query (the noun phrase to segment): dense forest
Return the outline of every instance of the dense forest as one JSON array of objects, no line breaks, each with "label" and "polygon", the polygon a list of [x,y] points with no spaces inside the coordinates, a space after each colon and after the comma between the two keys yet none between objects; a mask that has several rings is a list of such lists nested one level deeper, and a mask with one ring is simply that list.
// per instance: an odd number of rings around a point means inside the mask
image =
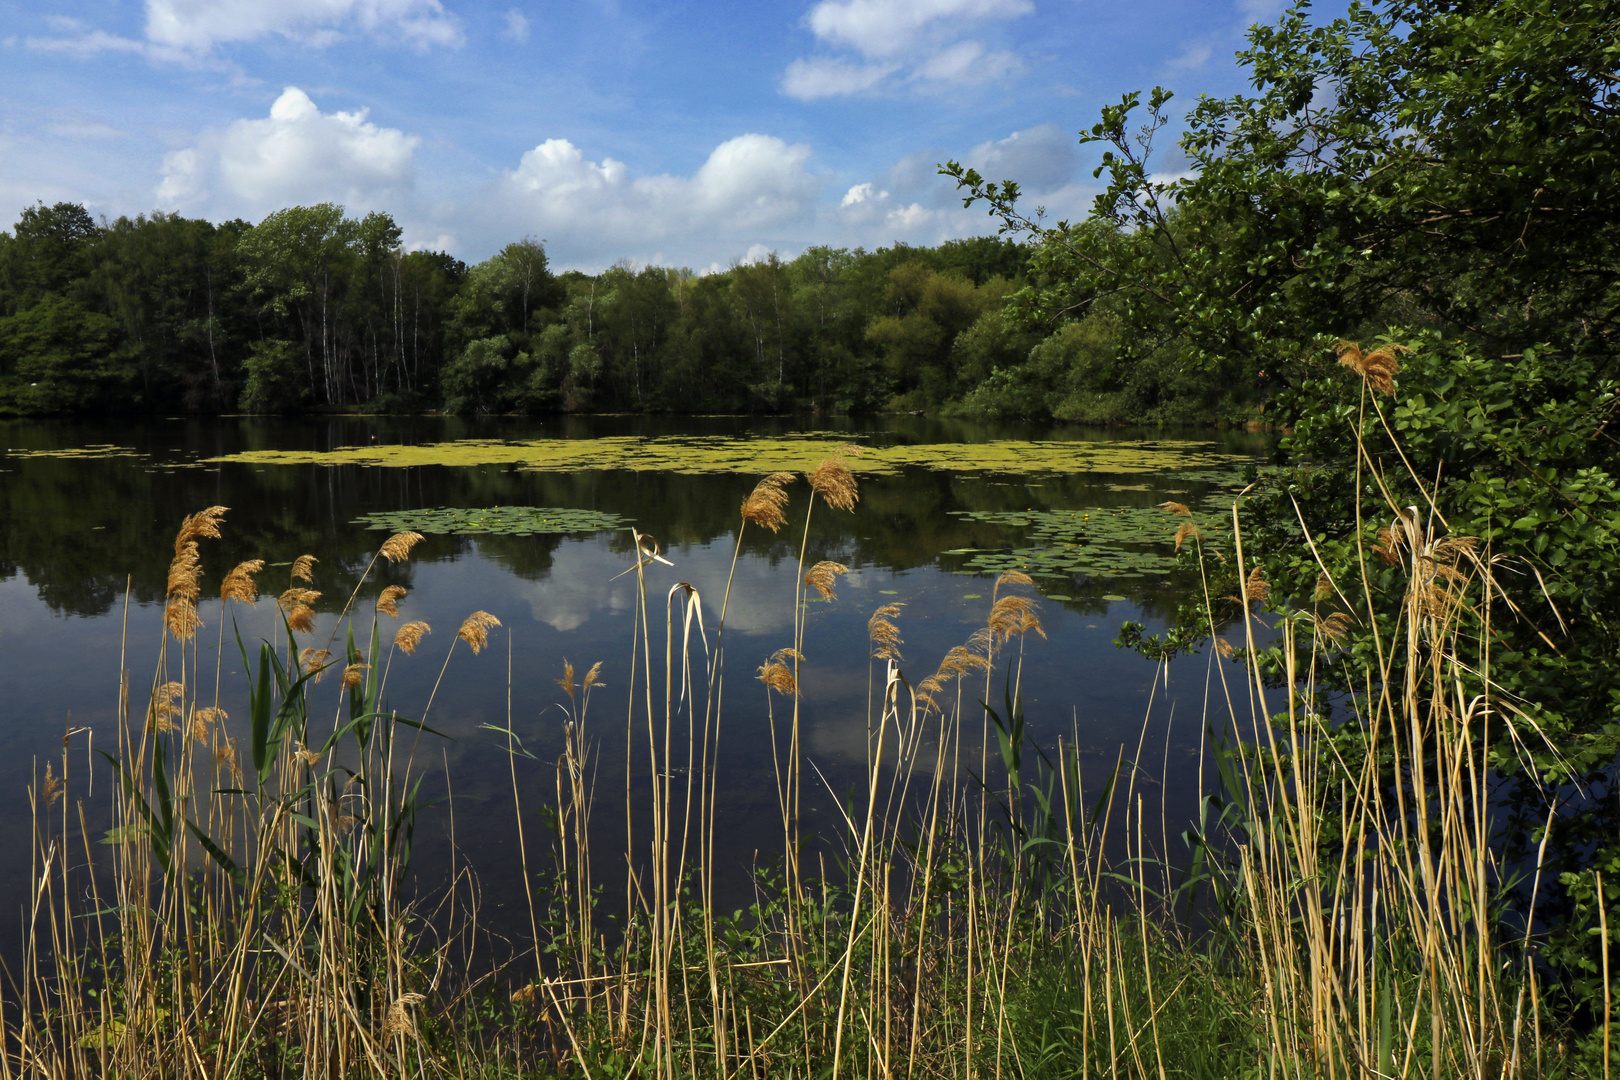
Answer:
[{"label": "dense forest", "polygon": [[542,244],[524,238],[472,267],[442,252],[403,250],[398,225],[384,212],[355,219],[331,204],[284,209],[255,224],[237,220],[219,224],[162,213],[98,222],[79,204],[30,207],[0,240],[0,414],[65,414],[100,411],[281,413],[320,410],[481,413],[624,410],[733,412],[927,410],[988,417],[1031,416],[1097,422],[1247,419],[1255,384],[1186,360],[1175,345],[1130,356],[1109,313],[1079,321],[1047,318],[1023,302],[1042,284],[1026,244],[992,237],[955,240],[932,249],[897,245],[873,251],[813,247],[788,262],[774,256],[703,276],[686,269],[618,265],[601,274],[553,273]]}]

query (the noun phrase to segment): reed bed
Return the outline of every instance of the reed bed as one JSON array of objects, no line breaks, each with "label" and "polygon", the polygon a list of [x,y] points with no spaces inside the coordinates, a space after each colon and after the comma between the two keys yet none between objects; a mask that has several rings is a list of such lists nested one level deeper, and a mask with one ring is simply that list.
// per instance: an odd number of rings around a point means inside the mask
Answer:
[{"label": "reed bed", "polygon": [[[99,855],[70,797],[67,753],[31,791],[35,855],[27,953],[6,986],[3,1076],[747,1078],[1504,1077],[1608,1076],[1552,1011],[1529,935],[1503,932],[1491,838],[1491,728],[1535,740],[1534,726],[1490,682],[1489,625],[1510,602],[1488,551],[1391,500],[1375,552],[1405,575],[1395,635],[1356,673],[1365,690],[1330,704],[1317,686],[1365,582],[1325,582],[1322,604],[1258,624],[1268,586],[1244,553],[1241,497],[1232,514],[1237,597],[1205,596],[1213,626],[1235,614],[1242,653],[1212,665],[1208,795],[1177,859],[1125,753],[1107,775],[1085,775],[1073,735],[1041,748],[1027,737],[1019,689],[1025,646],[1044,631],[1027,576],[998,578],[979,631],[916,670],[905,660],[903,604],[872,613],[866,780],[832,836],[805,833],[805,788],[820,782],[801,731],[804,660],[820,648],[804,615],[810,597],[836,603],[841,564],[806,561],[813,515],[857,511],[859,487],[841,454],[804,476],[768,475],[741,503],[738,535],[788,528],[795,491],[805,491],[789,640],[726,680],[725,595],[653,582],[657,540],[635,534],[636,616],[625,681],[608,707],[646,769],[624,774],[624,852],[592,852],[593,820],[618,812],[595,766],[603,708],[600,670],[558,665],[564,752],[547,767],[508,747],[531,940],[519,954],[468,974],[477,928],[466,869],[430,904],[404,889],[437,685],[414,716],[381,709],[391,663],[433,642],[425,622],[397,621],[404,590],[356,588],[328,642],[315,640],[311,559],[298,560],[277,599],[254,611],[263,565],[241,564],[222,579],[226,618],[276,626],[256,653],[220,626],[217,647],[237,646],[249,681],[245,744],[227,737],[218,658],[207,671],[197,610],[202,542],[220,535],[222,507],[187,518],[176,539],[159,669],[119,701],[116,823]],[[782,846],[757,872],[750,907],[728,914],[716,906],[718,759],[726,693],[767,695]],[[496,617],[476,611],[443,646],[442,683],[458,648],[476,653],[501,641]],[[543,834],[518,799],[520,770],[554,769],[556,793]],[[398,534],[372,560],[405,560],[419,536]],[[1345,756],[1334,738],[1351,724],[1372,750]],[[1280,638],[1283,671],[1267,665],[1267,635]],[[1176,545],[1204,539],[1183,526]]]}]

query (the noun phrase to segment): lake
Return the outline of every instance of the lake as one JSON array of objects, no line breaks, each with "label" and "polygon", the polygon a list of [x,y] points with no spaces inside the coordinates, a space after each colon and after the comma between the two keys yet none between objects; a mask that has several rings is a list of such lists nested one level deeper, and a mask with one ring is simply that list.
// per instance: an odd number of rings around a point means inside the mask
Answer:
[{"label": "lake", "polygon": [[[1044,745],[1073,740],[1092,775],[1105,779],[1120,757],[1141,762],[1136,790],[1165,809],[1161,845],[1174,857],[1198,796],[1209,651],[1158,666],[1112,644],[1125,619],[1157,629],[1194,585],[1171,562],[1177,518],[1157,505],[1171,499],[1209,520],[1265,445],[1260,435],[1210,430],[1171,432],[973,424],[914,417],[850,419],[584,417],[480,420],[345,417],[292,421],[249,419],[0,423],[0,800],[25,814],[27,787],[67,750],[68,799],[81,803],[91,842],[105,834],[114,776],[94,750],[113,750],[122,654],[138,714],[158,657],[166,576],[176,528],[188,512],[227,505],[222,538],[204,541],[198,660],[210,688],[217,664],[231,730],[247,712],[241,660],[228,624],[221,655],[219,581],[239,560],[265,559],[259,603],[238,616],[247,643],[276,634],[276,601],[298,556],[314,554],[317,625],[306,644],[322,645],[390,529],[413,528],[427,535],[406,563],[377,562],[360,590],[358,633],[369,633],[373,600],[386,584],[408,588],[399,615],[433,627],[414,655],[392,658],[387,701],[403,715],[418,716],[445,668],[426,722],[447,738],[424,737],[418,748],[438,803],[419,824],[415,868],[429,886],[463,862],[479,876],[487,924],[524,904],[515,852],[514,786],[526,822],[557,797],[554,762],[562,748],[562,666],[603,664],[587,730],[604,795],[598,819],[608,850],[622,837],[628,694],[636,594],[631,526],[656,538],[664,560],[645,567],[656,641],[662,633],[664,596],[679,581],[696,587],[711,637],[735,551],[740,503],[765,471],[803,471],[845,442],[863,448],[850,462],[861,489],[853,514],[815,506],[804,559],[846,564],[833,600],[808,605],[801,689],[806,754],[817,770],[805,793],[806,827],[835,830],[837,808],[865,767],[871,663],[866,621],[879,606],[901,601],[902,668],[913,685],[985,622],[997,571],[1018,567],[1034,573],[1045,637],[1029,636],[1021,692],[1032,735]],[[747,529],[727,609],[724,732],[717,759],[720,854],[734,870],[722,893],[745,892],[749,868],[779,852],[781,831],[761,663],[791,641],[798,556],[809,492],[802,479],[789,487],[788,526],[778,535]],[[21,914],[29,898],[30,835],[15,827],[0,835],[0,912]],[[443,666],[462,619],[480,609],[501,620],[480,656],[461,646]],[[341,691],[333,678],[313,694],[336,718]],[[525,749],[513,776],[507,725]],[[19,934],[0,930],[0,953],[14,951]],[[632,785],[646,764],[631,740]],[[963,768],[980,771],[977,745],[965,752]]]}]

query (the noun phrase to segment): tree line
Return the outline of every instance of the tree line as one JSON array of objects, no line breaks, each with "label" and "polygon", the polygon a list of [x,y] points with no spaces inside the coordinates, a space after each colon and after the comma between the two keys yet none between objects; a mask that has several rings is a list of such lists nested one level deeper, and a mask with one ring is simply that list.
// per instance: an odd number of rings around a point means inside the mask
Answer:
[{"label": "tree line", "polygon": [[715,273],[621,263],[603,273],[553,272],[542,243],[522,238],[471,267],[445,252],[404,250],[399,225],[385,212],[353,217],[334,204],[288,207],[255,224],[236,219],[219,224],[163,213],[98,221],[80,204],[30,206],[0,239],[0,412],[42,416],[106,411],[291,413],[322,410],[391,412],[710,411],[734,412],[940,410],[981,417],[1048,417],[1084,421],[1198,421],[1244,416],[1254,379],[1210,370],[1178,349],[1123,350],[1118,321],[1052,319],[1027,300],[1049,284],[1034,247],[1018,240],[980,236],[926,248],[898,244],[873,251],[816,246],[787,261],[774,255]]}]

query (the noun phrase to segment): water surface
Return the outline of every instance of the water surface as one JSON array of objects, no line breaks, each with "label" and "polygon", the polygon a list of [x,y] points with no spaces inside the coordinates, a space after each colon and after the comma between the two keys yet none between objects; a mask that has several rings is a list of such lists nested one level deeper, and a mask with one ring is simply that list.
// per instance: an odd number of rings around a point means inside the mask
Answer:
[{"label": "water surface", "polygon": [[[906,676],[915,683],[986,620],[995,568],[1022,564],[1054,574],[1037,580],[1046,637],[1028,641],[1022,695],[1033,735],[1045,743],[1074,738],[1099,783],[1122,754],[1142,761],[1138,787],[1176,823],[1195,804],[1208,656],[1179,659],[1156,689],[1154,665],[1112,644],[1124,619],[1158,626],[1187,591],[1167,562],[1177,518],[1154,507],[1168,498],[1202,510],[1261,448],[1256,436],[1210,431],[1172,433],[975,425],[910,418],[803,423],[784,419],[595,417],[534,420],[387,419],[160,421],[133,424],[7,423],[0,428],[0,794],[20,815],[27,786],[69,739],[69,799],[82,803],[91,840],[104,832],[112,777],[91,748],[112,749],[121,656],[138,699],[158,657],[163,592],[175,529],[188,512],[227,505],[223,539],[203,542],[202,664],[220,667],[226,711],[245,717],[245,686],[231,633],[220,656],[218,581],[240,559],[265,559],[260,587],[273,598],[299,554],[316,554],[320,645],[386,533],[356,519],[424,508],[550,507],[612,514],[657,538],[670,565],[647,569],[648,592],[660,599],[679,580],[699,590],[711,634],[735,549],[739,504],[760,472],[819,458],[821,436],[871,448],[856,464],[862,496],[854,514],[815,508],[805,558],[847,564],[835,601],[810,605],[802,680],[807,751],[823,779],[806,790],[809,823],[826,827],[866,761],[869,667],[866,620],[879,605],[901,600]],[[420,825],[417,869],[430,881],[464,858],[480,876],[487,918],[520,906],[511,767],[501,729],[509,724],[535,759],[519,761],[516,795],[526,815],[555,798],[553,762],[561,749],[560,670],[603,662],[589,727],[606,806],[621,806],[635,593],[630,533],[620,530],[544,535],[431,535],[404,565],[377,564],[361,591],[367,602],[387,583],[410,589],[400,614],[434,627],[416,656],[396,657],[389,675],[389,704],[410,716],[421,712],[463,617],[485,609],[503,622],[483,655],[455,654],[427,721],[451,738],[423,744],[441,802]],[[747,530],[728,609],[719,837],[737,889],[752,864],[780,847],[765,688],[752,678],[759,663],[791,640],[795,578],[808,490],[799,482],[781,535]],[[28,896],[29,834],[13,828],[0,835],[0,910],[19,914]],[[265,598],[239,621],[244,639],[274,634],[274,600]],[[623,835],[622,810],[597,814],[607,850]],[[644,788],[645,749],[631,738],[632,783]],[[577,442],[559,462],[531,448],[539,441]],[[327,682],[315,696],[337,716],[339,688]],[[680,446],[724,447],[719,466]],[[632,436],[660,440],[638,457]],[[752,459],[746,439],[776,450]],[[810,447],[784,464],[779,451]]]}]

